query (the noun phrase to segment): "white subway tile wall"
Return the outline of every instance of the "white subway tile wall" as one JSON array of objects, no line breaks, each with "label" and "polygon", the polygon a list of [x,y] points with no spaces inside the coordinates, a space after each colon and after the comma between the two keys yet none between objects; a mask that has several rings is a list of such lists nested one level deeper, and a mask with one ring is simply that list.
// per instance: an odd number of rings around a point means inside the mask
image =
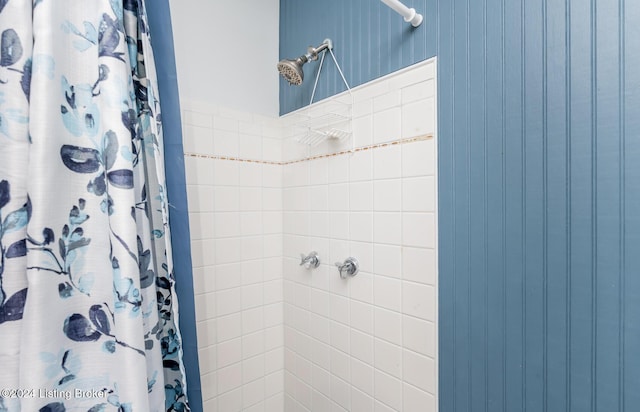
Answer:
[{"label": "white subway tile wall", "polygon": [[[191,101],[183,104],[184,142],[186,161],[202,391],[207,412],[340,412],[428,412],[437,410],[437,260],[435,63],[432,59],[353,90],[353,137],[346,142],[327,142],[312,149],[294,141],[296,114],[274,119]],[[353,278],[341,279],[334,264],[351,256],[358,258],[361,271]],[[299,265],[301,254],[314,250],[320,254],[321,267],[310,271]],[[312,112],[324,113],[332,100],[351,103],[351,96],[344,94],[314,105]],[[353,147],[365,149],[339,154]],[[417,136],[412,142],[399,142]]]},{"label": "white subway tile wall", "polygon": [[[282,165],[282,130],[281,121],[191,102],[183,105],[184,141],[185,152],[209,157],[185,156],[193,252],[194,278],[199,356],[205,412],[257,411],[264,412],[282,412],[284,407],[283,279],[282,275],[283,235]],[[213,156],[235,157],[268,163],[254,163],[218,159]]]},{"label": "white subway tile wall", "polygon": [[[285,412],[362,411],[428,412],[437,410],[437,366],[436,165],[435,138],[429,138],[411,143],[396,144],[298,163],[284,165],[283,205],[284,215],[284,276],[285,358]],[[432,61],[354,91],[353,136],[355,147],[387,143],[410,137],[435,134],[435,69]],[[355,256],[361,263],[360,273],[351,279],[341,280],[334,263]],[[317,250],[322,260],[321,267],[310,272],[298,266],[299,254]]]}]

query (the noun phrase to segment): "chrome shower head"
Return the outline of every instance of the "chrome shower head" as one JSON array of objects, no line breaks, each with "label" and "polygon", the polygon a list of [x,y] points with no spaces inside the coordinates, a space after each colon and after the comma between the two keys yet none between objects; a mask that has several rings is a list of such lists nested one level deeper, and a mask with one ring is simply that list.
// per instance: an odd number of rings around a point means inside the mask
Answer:
[{"label": "chrome shower head", "polygon": [[306,54],[294,59],[284,59],[277,63],[277,68],[279,72],[290,85],[298,85],[302,84],[304,78],[303,65],[309,61],[317,60],[319,53],[327,49],[332,49],[332,43],[330,39],[325,39],[321,45],[315,48],[310,45]]},{"label": "chrome shower head", "polygon": [[280,74],[292,85],[299,85],[303,82],[304,76],[302,67],[308,60],[307,56],[303,55],[296,59],[283,59],[278,63],[277,68]]}]

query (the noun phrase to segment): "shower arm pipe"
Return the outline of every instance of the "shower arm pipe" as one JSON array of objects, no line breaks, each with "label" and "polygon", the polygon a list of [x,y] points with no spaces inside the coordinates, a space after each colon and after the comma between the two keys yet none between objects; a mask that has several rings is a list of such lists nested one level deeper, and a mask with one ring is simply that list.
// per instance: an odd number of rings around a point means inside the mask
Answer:
[{"label": "shower arm pipe", "polygon": [[308,60],[311,61],[317,60],[319,53],[326,50],[331,50],[333,46],[331,40],[329,39],[325,39],[322,44],[315,48],[313,47],[309,47],[306,54],[305,55]]},{"label": "shower arm pipe", "polygon": [[380,0],[403,17],[405,22],[411,23],[413,27],[417,27],[421,24],[423,20],[423,16],[421,14],[417,13],[415,9],[406,7],[405,5],[398,0]]}]

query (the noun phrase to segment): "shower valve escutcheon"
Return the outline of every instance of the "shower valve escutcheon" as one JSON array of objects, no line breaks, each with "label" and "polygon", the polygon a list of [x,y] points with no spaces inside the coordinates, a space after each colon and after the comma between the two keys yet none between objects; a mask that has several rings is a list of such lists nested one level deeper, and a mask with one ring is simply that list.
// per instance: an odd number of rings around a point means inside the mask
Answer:
[{"label": "shower valve escutcheon", "polygon": [[301,256],[300,266],[304,266],[307,269],[312,269],[316,268],[320,265],[320,261],[319,256],[316,251],[312,251],[309,255],[305,256],[304,254],[299,255]]},{"label": "shower valve escutcheon", "polygon": [[348,257],[343,263],[337,262],[335,264],[338,268],[341,278],[346,279],[346,278],[355,276],[359,270],[359,263],[356,258]]}]

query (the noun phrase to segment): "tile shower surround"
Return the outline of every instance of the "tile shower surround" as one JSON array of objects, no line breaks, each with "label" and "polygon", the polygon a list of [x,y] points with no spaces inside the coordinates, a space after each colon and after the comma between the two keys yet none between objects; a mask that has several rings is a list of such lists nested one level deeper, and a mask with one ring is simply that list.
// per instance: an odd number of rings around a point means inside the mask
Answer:
[{"label": "tile shower surround", "polygon": [[[183,104],[185,149],[193,254],[200,363],[206,412],[261,411],[265,412],[386,411],[437,411],[437,266],[436,217],[435,60],[430,60],[353,90],[353,142],[327,142],[311,149],[293,141],[295,114],[276,119],[190,102]],[[361,262],[360,274],[346,281],[340,278],[334,263],[353,255]],[[311,272],[299,266],[299,255],[313,250],[320,252],[321,266]],[[352,99],[344,94],[335,99]]]}]

